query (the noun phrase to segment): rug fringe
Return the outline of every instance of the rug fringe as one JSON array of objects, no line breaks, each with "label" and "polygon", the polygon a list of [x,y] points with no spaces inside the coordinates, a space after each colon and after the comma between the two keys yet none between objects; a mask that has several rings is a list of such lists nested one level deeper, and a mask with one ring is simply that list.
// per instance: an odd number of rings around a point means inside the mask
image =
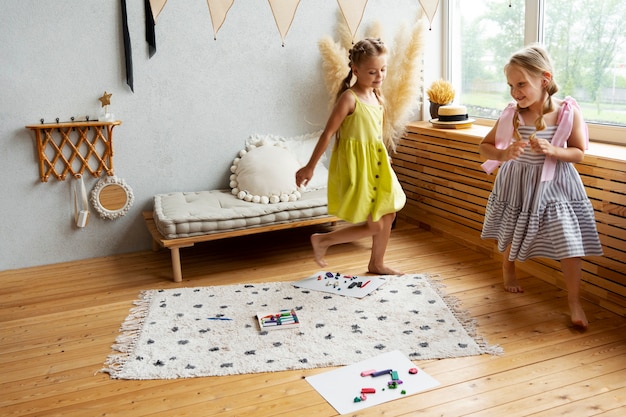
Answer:
[{"label": "rug fringe", "polygon": [[120,334],[116,338],[115,343],[111,346],[112,350],[119,353],[113,353],[109,355],[104,363],[105,367],[98,372],[110,374],[111,378],[119,378],[119,374],[128,360],[130,352],[132,352],[140,335],[152,301],[153,290],[144,290],[139,293],[139,298],[132,303],[136,306],[131,308],[129,314],[120,327]]},{"label": "rug fringe", "polygon": [[457,297],[447,294],[443,289],[447,286],[440,281],[439,275],[425,273],[421,274],[428,280],[431,286],[448,306],[450,310],[466,331],[469,336],[473,338],[483,353],[493,355],[503,355],[504,351],[501,346],[489,344],[487,340],[477,332],[477,323],[467,310],[461,307],[462,303]]}]

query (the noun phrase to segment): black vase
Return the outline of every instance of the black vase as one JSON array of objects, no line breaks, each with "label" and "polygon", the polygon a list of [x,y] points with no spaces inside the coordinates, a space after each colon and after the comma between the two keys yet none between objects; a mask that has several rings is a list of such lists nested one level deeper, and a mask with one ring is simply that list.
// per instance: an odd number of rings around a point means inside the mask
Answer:
[{"label": "black vase", "polygon": [[431,119],[437,119],[438,117],[438,108],[446,104],[441,104],[433,102],[430,102],[430,111]]}]

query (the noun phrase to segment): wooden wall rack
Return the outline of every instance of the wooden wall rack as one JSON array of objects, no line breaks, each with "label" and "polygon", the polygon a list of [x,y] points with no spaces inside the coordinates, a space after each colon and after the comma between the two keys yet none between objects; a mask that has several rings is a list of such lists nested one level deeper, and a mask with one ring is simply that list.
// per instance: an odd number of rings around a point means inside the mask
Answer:
[{"label": "wooden wall rack", "polygon": [[81,175],[86,171],[98,179],[104,171],[108,175],[113,175],[113,153],[112,132],[114,127],[121,124],[121,121],[87,121],[83,122],[45,123],[25,126],[35,132],[39,162],[39,174],[42,182],[47,182],[51,174],[58,180],[65,180],[68,173],[73,177]]}]

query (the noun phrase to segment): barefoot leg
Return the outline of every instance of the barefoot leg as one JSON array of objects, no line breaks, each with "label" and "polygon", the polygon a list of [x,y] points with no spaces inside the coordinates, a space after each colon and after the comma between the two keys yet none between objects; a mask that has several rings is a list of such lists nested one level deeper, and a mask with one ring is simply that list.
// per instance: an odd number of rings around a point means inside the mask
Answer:
[{"label": "barefoot leg", "polygon": [[515,267],[515,262],[508,259],[510,254],[511,246],[509,245],[503,254],[502,269],[503,275],[503,279],[504,287],[505,291],[513,293],[519,293],[524,292],[523,288],[519,284],[517,280],[516,272]]},{"label": "barefoot leg", "polygon": [[377,231],[368,223],[359,224],[337,229],[327,233],[317,233],[312,235],[310,239],[313,250],[315,262],[321,267],[327,266],[327,263],[324,258],[328,248],[334,245],[353,241],[373,235]]},{"label": "barefoot leg", "polygon": [[312,235],[310,239],[313,250],[314,258],[315,262],[322,268],[328,265],[324,259],[325,254],[327,250],[328,246],[323,244],[324,236],[325,235],[317,233]]},{"label": "barefoot leg", "polygon": [[569,258],[560,260],[568,294],[568,303],[570,310],[572,324],[576,327],[586,330],[589,324],[581,304],[580,297],[580,283],[582,278],[581,265],[581,258]]},{"label": "barefoot leg", "polygon": [[372,250],[368,268],[369,273],[380,275],[403,275],[403,272],[389,266],[384,263],[384,257],[390,236],[391,230],[395,217],[395,213],[391,213],[383,216],[379,221],[380,226],[379,231],[372,236]]},{"label": "barefoot leg", "polygon": [[386,265],[381,266],[383,267],[378,268],[374,268],[370,266],[368,266],[368,273],[378,275],[404,275],[404,272],[401,271],[393,268]]}]

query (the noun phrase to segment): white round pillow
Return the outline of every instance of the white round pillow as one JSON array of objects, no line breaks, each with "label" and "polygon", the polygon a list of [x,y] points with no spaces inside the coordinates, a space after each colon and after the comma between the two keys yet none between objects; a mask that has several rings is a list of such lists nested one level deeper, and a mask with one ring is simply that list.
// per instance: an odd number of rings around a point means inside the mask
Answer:
[{"label": "white round pillow", "polygon": [[[248,149],[252,147],[274,145],[283,147],[290,151],[298,161],[301,167],[306,165],[317,144],[319,138],[323,130],[302,135],[289,137],[284,137],[273,135],[263,135],[255,134],[250,136],[246,141],[246,146]],[[311,191],[327,187],[328,177],[328,156],[325,152],[319,160],[315,168],[313,177],[310,182],[300,188],[301,192]]]},{"label": "white round pillow", "polygon": [[242,150],[238,157],[234,159],[231,171],[230,185],[232,189],[232,194],[245,201],[256,203],[266,204],[298,200],[301,196],[295,183],[295,173],[301,167],[295,157],[286,149],[280,146],[266,145],[265,146],[251,147],[247,150]]}]

